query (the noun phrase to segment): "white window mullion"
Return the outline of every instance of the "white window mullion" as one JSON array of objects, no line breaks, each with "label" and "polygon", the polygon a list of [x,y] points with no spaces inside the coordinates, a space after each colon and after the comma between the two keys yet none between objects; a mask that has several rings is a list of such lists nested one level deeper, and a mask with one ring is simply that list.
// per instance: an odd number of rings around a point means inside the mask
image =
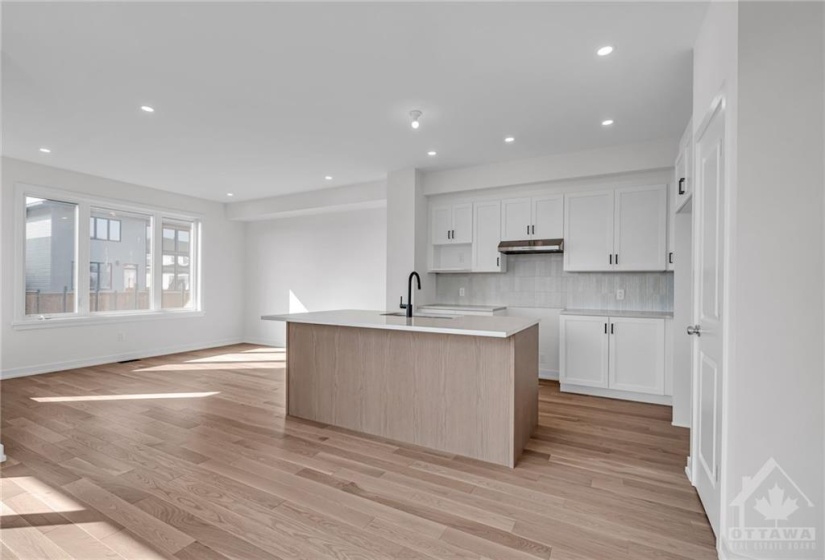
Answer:
[{"label": "white window mullion", "polygon": [[76,243],[75,292],[77,313],[82,316],[89,315],[91,311],[90,276],[90,205],[82,201],[78,206],[78,222],[76,230],[77,239]]},{"label": "white window mullion", "polygon": [[151,309],[157,311],[162,310],[162,274],[163,270],[162,255],[162,215],[158,213],[153,214],[152,231],[152,287],[151,296],[152,302]]}]

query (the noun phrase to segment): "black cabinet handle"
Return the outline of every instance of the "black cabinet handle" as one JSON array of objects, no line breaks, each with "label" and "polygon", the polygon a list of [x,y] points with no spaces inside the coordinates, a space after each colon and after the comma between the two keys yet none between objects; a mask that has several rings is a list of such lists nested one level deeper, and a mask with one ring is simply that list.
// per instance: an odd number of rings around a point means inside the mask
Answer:
[{"label": "black cabinet handle", "polygon": [[678,184],[678,194],[680,195],[684,195],[686,191],[684,187],[686,178],[680,178]]},{"label": "black cabinet handle", "polygon": [[531,234],[530,233],[530,225],[527,225],[526,227],[527,231],[527,235]]},{"label": "black cabinet handle", "polygon": [[617,254],[615,254],[615,264],[618,265],[619,263],[619,255]]},{"label": "black cabinet handle", "polygon": [[500,257],[497,257],[497,262],[496,266],[499,267],[500,265]]},{"label": "black cabinet handle", "polygon": [[610,325],[610,333],[611,335],[614,334],[614,325],[612,322]]},{"label": "black cabinet handle", "polygon": [[669,259],[669,264],[673,264],[673,252],[670,252],[669,254],[668,261]]},{"label": "black cabinet handle", "polygon": [[607,334],[608,332],[608,326],[606,322],[604,325],[604,333]]},{"label": "black cabinet handle", "polygon": [[452,238],[454,241],[455,237],[455,230],[451,230],[452,234]]},{"label": "black cabinet handle", "polygon": [[609,262],[612,266],[613,262],[613,256],[611,253],[609,256]]},{"label": "black cabinet handle", "polygon": [[532,225],[532,234],[535,234],[535,225]]}]

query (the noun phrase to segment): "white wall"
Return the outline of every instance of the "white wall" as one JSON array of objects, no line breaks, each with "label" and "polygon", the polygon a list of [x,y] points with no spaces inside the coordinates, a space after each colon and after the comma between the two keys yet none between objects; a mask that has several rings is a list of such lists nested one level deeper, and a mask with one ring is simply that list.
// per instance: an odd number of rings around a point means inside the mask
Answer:
[{"label": "white wall", "polygon": [[[4,377],[57,370],[136,357],[162,354],[187,349],[201,348],[239,342],[242,338],[242,317],[243,295],[240,289],[244,272],[244,224],[226,221],[222,204],[173,194],[153,189],[13,159],[3,158],[0,203],[2,242],[0,249],[2,316],[0,351],[0,369]],[[14,303],[14,187],[15,183],[25,183],[71,191],[120,201],[201,214],[203,225],[203,244],[202,267],[204,316],[183,318],[163,318],[104,325],[57,327],[18,331],[12,326]],[[124,340],[118,341],[118,333],[124,334]]]},{"label": "white wall", "polygon": [[285,344],[284,323],[260,320],[260,315],[293,312],[338,309],[368,309],[383,310],[385,306],[387,219],[386,208],[376,208],[247,223],[245,340],[251,342],[281,346]]},{"label": "white wall", "polygon": [[[819,549],[815,557],[825,554],[824,522],[825,504],[821,500],[825,487],[825,449],[823,445],[825,365],[821,346],[825,329],[823,318],[823,228],[823,149],[823,98],[825,94],[823,67],[823,3],[746,2],[739,5],[737,188],[735,194],[735,219],[732,290],[736,295],[733,312],[735,343],[732,349],[734,366],[729,377],[729,471],[732,477],[726,504],[739,489],[740,476],[752,475],[771,455],[815,504],[818,518]],[[796,514],[794,521],[804,519],[804,514]]]}]

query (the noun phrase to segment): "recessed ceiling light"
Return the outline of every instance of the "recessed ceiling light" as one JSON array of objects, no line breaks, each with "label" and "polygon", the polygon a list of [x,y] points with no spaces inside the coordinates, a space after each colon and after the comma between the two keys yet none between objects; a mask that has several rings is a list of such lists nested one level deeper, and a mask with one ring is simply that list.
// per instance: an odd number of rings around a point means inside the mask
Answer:
[{"label": "recessed ceiling light", "polygon": [[419,110],[412,110],[409,114],[411,118],[411,126],[413,129],[417,129],[420,127],[420,123],[419,119],[423,116],[423,112]]},{"label": "recessed ceiling light", "polygon": [[153,107],[145,105],[144,105],[140,107],[142,111],[149,113],[153,113],[155,110]]},{"label": "recessed ceiling light", "polygon": [[602,56],[606,56],[610,54],[614,51],[614,47],[607,45],[609,46],[604,46],[598,49],[597,51],[597,55]]},{"label": "recessed ceiling light", "polygon": [[435,151],[428,151],[427,154],[429,156],[436,156],[437,154],[437,152]]},{"label": "recessed ceiling light", "polygon": [[226,193],[226,196],[229,197],[234,197],[234,193],[228,192],[230,193]]},{"label": "recessed ceiling light", "polygon": [[330,181],[334,178],[333,177],[328,175],[324,177],[325,180]]},{"label": "recessed ceiling light", "polygon": [[505,137],[504,140],[507,143],[511,143],[515,141],[515,138],[511,136],[509,137]]},{"label": "recessed ceiling light", "polygon": [[604,127],[610,126],[614,124],[614,122],[612,119],[608,119],[601,122],[602,126],[606,126]]},{"label": "recessed ceiling light", "polygon": [[45,147],[41,147],[40,149],[39,147],[39,151],[43,153],[51,153],[51,151],[50,149]]}]

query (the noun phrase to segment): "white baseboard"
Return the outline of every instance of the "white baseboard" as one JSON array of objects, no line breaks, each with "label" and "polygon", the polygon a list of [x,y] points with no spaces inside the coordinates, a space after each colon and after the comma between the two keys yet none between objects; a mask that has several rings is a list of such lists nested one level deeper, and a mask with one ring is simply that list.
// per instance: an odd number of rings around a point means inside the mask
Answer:
[{"label": "white baseboard", "polygon": [[243,343],[253,344],[263,346],[279,348],[284,347],[281,345],[276,343],[276,341],[272,340],[261,339],[261,338],[245,336],[243,339]]},{"label": "white baseboard", "polygon": [[539,379],[554,380],[559,380],[559,372],[555,370],[549,370],[539,369]]},{"label": "white baseboard", "polygon": [[579,394],[639,402],[643,402],[653,404],[668,405],[672,405],[672,397],[665,395],[657,395],[624,391],[593,387],[566,384],[562,383],[560,386],[561,391]]},{"label": "white baseboard", "polygon": [[113,363],[121,361],[147,358],[157,356],[225,346],[243,343],[242,338],[238,337],[209,342],[204,342],[149,349],[82,359],[33,365],[7,369],[0,371],[0,380],[41,374]]}]

